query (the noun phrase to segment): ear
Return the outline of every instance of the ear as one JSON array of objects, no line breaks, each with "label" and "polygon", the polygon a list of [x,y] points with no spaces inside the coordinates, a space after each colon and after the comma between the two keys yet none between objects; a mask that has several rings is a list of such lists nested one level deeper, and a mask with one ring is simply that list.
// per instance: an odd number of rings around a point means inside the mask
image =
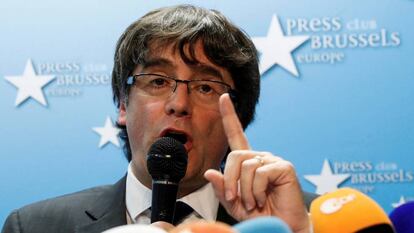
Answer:
[{"label": "ear", "polygon": [[126,111],[126,107],[125,102],[121,102],[120,104],[118,116],[118,120],[117,121],[119,125],[125,126],[126,124],[126,118],[127,116]]}]

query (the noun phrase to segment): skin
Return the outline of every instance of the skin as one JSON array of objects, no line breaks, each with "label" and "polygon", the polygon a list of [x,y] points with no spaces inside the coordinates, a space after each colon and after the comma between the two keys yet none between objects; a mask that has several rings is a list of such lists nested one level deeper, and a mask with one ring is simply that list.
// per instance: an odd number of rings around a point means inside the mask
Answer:
[{"label": "skin", "polygon": [[228,213],[238,220],[245,220],[260,216],[275,216],[280,218],[286,222],[291,228],[293,232],[309,232],[310,228],[310,224],[302,197],[300,186],[293,165],[289,162],[268,152],[261,152],[252,150],[244,133],[229,96],[226,94],[220,97],[220,110],[227,139],[232,150],[227,159],[224,174],[212,169],[208,170],[205,174],[205,178],[211,182],[214,188],[217,197]]},{"label": "skin", "polygon": [[[132,86],[128,104],[121,104],[118,121],[121,124],[126,125],[130,141],[132,156],[132,165],[135,176],[147,187],[151,188],[152,180],[147,170],[146,163],[146,156],[149,148],[165,129],[171,128],[187,133],[192,139],[184,145],[188,152],[188,162],[186,174],[180,183],[178,196],[183,196],[201,187],[207,183],[203,175],[205,171],[211,168],[218,169],[228,147],[218,105],[214,108],[207,108],[194,103],[187,91],[187,86],[183,84],[178,84],[176,91],[166,99],[155,98],[141,95]],[[211,63],[204,54],[201,42],[197,43],[195,49],[198,59],[202,65],[196,65],[190,66],[184,63],[175,47],[169,46],[164,48],[156,47],[149,57],[146,65],[138,65],[133,73],[138,74],[142,72],[162,74],[184,80],[198,79],[202,78],[221,81],[233,86],[233,82],[228,71]]]},{"label": "skin", "polygon": [[[185,85],[179,85],[175,93],[165,100],[159,100],[141,96],[132,89],[129,98],[129,104],[122,103],[120,108],[118,122],[127,126],[132,152],[132,165],[135,176],[147,187],[151,189],[151,180],[146,167],[146,153],[151,145],[159,136],[163,129],[170,127],[184,131],[192,137],[191,143],[186,143],[189,157],[187,172],[180,184],[178,196],[183,196],[199,188],[209,182],[213,185],[217,198],[231,216],[240,221],[260,216],[276,216],[285,221],[295,233],[309,232],[310,226],[299,183],[293,165],[289,162],[268,152],[261,152],[252,150],[244,133],[229,96],[225,94],[221,96],[217,109],[208,109],[193,103],[188,93]],[[136,67],[134,74],[141,72],[155,72],[185,80],[208,75],[201,72],[199,68],[185,64],[173,47],[169,46],[164,49],[158,49],[152,53],[152,57],[166,59],[171,64],[167,66],[147,67],[140,66]],[[234,87],[230,74],[226,69],[215,65],[208,60],[203,51],[201,42],[197,42],[195,53],[199,61],[204,65],[216,69],[221,76],[221,80]],[[229,146],[232,150],[227,159],[224,175],[217,170]],[[173,226],[167,223],[156,223],[163,229],[170,230]]]}]

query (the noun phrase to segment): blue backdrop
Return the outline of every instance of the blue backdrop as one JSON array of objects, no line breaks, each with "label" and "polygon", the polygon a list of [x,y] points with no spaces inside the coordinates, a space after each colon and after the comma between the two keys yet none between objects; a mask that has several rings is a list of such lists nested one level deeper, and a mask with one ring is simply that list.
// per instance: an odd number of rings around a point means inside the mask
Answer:
[{"label": "blue backdrop", "polygon": [[[411,59],[414,51],[414,32],[411,27],[414,20],[414,0],[402,0],[331,1],[325,0],[302,1],[188,1],[184,2],[220,10],[252,37],[261,53],[262,89],[256,120],[246,131],[253,149],[270,151],[294,162],[304,190],[321,193],[345,186],[356,188],[370,195],[388,212],[401,202],[414,199],[414,168],[412,160],[414,148],[414,66]],[[115,44],[124,29],[133,21],[152,9],[184,1],[77,1],[43,0],[39,1],[3,0],[0,4],[0,104],[1,110],[0,133],[0,173],[1,177],[0,208],[0,223],[11,210],[35,201],[102,184],[113,183],[126,173],[127,164],[111,126],[117,114],[111,98],[110,75]]]}]

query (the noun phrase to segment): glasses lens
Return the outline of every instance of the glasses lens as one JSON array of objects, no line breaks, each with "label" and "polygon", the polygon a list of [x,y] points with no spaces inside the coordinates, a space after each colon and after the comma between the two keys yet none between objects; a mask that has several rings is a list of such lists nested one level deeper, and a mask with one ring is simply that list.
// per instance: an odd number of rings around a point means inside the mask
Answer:
[{"label": "glasses lens", "polygon": [[229,92],[230,88],[229,86],[223,83],[217,81],[205,80],[192,80],[188,81],[180,80],[176,80],[169,77],[156,74],[140,74],[135,76],[135,82],[134,84],[137,89],[138,93],[142,95],[156,97],[165,98],[171,95],[175,90],[177,83],[182,84],[187,84],[189,92],[190,98],[197,104],[203,105],[207,107],[218,107],[219,98],[223,94]]},{"label": "glasses lens", "polygon": [[142,74],[137,76],[136,75],[136,79],[135,84],[142,94],[150,96],[163,96],[171,93],[175,85],[175,81],[171,78],[158,75],[148,74]]},{"label": "glasses lens", "polygon": [[218,82],[210,81],[209,81],[194,80],[190,82],[190,87],[191,93],[198,102],[202,104],[208,104],[206,105],[217,104],[218,106],[218,102],[221,95],[228,92],[229,88],[224,84]]}]

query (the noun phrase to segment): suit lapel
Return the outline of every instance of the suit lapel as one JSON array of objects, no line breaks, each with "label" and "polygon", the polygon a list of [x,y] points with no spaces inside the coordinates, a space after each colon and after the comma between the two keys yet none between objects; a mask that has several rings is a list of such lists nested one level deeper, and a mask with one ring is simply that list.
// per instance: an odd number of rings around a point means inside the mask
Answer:
[{"label": "suit lapel", "polygon": [[[89,220],[87,224],[81,225],[76,228],[76,233],[99,233],[110,228],[118,226],[127,224],[126,217],[125,197],[126,187],[126,176],[119,181],[115,184],[108,188],[102,195],[98,196],[94,202],[81,214],[85,214]],[[227,213],[223,206],[220,203],[218,210],[217,216],[217,220],[231,225],[238,223],[238,221],[233,218],[229,215]]]},{"label": "suit lapel", "polygon": [[[101,195],[97,197],[95,202],[81,214],[85,214],[89,220],[87,224],[77,226],[76,233],[98,233],[113,227],[127,224],[126,217],[125,197],[126,187],[126,176],[125,176],[115,184],[110,187]],[[219,206],[216,220],[231,225],[237,224],[239,222],[229,215],[221,204]],[[311,202],[316,196],[305,192],[304,196],[307,208]]]},{"label": "suit lapel", "polygon": [[125,190],[126,184],[126,176],[125,176],[115,184],[108,188],[108,190],[102,193],[102,195],[98,196],[91,206],[85,210],[82,214],[86,214],[89,219],[89,223],[77,227],[76,232],[79,233],[97,233],[113,227],[126,224]]}]

